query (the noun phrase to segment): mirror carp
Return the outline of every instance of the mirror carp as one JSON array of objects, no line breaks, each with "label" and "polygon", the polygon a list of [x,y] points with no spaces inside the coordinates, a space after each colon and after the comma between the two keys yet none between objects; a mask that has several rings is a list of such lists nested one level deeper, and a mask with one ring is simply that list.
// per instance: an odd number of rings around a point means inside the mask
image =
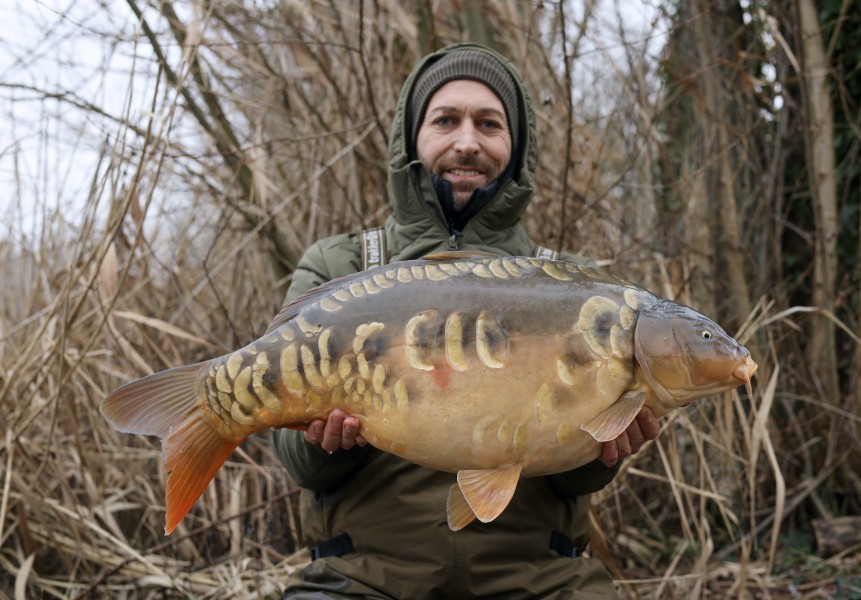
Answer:
[{"label": "mirror carp", "polygon": [[161,437],[168,476],[166,534],[171,533],[233,450],[249,435],[268,428],[302,429],[337,408],[358,417],[361,435],[374,446],[425,467],[457,473],[446,507],[449,526],[456,531],[476,519],[489,523],[505,510],[520,478],[568,471],[598,458],[602,442],[618,438],[645,405],[660,417],[695,400],[748,384],[757,367],[749,352],[706,316],[596,269],[562,261],[453,252],[386,265],[328,282],[284,307],[261,338],[223,357],[150,375],[116,389],[100,405],[104,417],[119,431]]}]

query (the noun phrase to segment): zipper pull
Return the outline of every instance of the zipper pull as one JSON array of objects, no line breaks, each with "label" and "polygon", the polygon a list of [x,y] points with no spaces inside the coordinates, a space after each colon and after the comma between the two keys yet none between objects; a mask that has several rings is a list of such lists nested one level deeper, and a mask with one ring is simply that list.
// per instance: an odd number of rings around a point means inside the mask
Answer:
[{"label": "zipper pull", "polygon": [[453,229],[450,237],[448,241],[448,250],[456,250],[460,249],[460,239],[463,237],[460,231]]}]

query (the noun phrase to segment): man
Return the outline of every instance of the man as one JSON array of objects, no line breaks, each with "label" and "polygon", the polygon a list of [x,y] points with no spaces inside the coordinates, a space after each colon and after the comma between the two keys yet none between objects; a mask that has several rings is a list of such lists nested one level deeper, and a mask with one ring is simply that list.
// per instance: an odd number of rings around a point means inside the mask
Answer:
[{"label": "man", "polygon": [[[598,560],[579,555],[588,540],[590,494],[606,485],[616,473],[615,464],[658,434],[658,422],[646,408],[625,434],[603,445],[601,459],[568,473],[522,480],[508,508],[492,524],[474,523],[455,533],[447,527],[444,506],[455,475],[420,467],[364,443],[357,419],[336,410],[326,421],[315,421],[305,433],[286,430],[275,431],[275,449],[297,483],[304,488],[301,501],[303,534],[316,559],[290,582],[286,598],[297,600],[358,597],[399,599],[496,597],[501,598],[615,598],[612,581]],[[536,156],[535,121],[531,103],[519,75],[505,59],[484,47],[463,43],[429,55],[416,68],[402,88],[392,128],[388,188],[392,212],[385,229],[389,261],[415,259],[439,250],[473,250],[511,255],[534,255],[537,248],[519,222],[531,197]],[[315,242],[300,262],[285,302],[328,280],[359,271],[362,266],[361,236],[341,235]]]}]

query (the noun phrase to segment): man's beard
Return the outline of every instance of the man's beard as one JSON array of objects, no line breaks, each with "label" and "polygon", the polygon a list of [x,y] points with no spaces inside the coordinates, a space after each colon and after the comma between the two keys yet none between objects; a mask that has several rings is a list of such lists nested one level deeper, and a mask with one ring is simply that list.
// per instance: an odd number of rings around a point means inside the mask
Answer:
[{"label": "man's beard", "polygon": [[[494,171],[494,165],[486,160],[480,159],[472,155],[465,156],[457,156],[451,161],[446,161],[441,170],[443,174],[452,170],[473,170],[478,172],[485,176],[484,186],[492,182],[488,174]],[[454,182],[448,181],[451,185],[454,205],[455,210],[460,211],[467,205],[474,191],[482,185],[469,182]]]}]

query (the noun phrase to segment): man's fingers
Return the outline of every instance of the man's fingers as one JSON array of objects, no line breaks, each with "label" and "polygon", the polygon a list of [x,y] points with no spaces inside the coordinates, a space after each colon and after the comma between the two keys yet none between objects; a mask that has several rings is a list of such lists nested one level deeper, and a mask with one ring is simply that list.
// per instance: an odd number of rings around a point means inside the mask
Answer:
[{"label": "man's fingers", "polygon": [[658,437],[660,430],[660,423],[649,408],[645,407],[638,413],[636,420],[641,430],[645,440],[652,440]]},{"label": "man's fingers", "polygon": [[358,420],[354,417],[349,416],[344,419],[343,424],[341,444],[341,448],[346,449],[350,449],[356,445],[359,427]]},{"label": "man's fingers", "polygon": [[338,449],[352,449],[355,445],[364,446],[368,442],[359,433],[361,425],[356,417],[346,415],[343,411],[337,409],[330,413],[326,421],[321,419],[315,420],[310,423],[304,435],[307,442],[313,444],[320,444],[323,450],[331,454]]},{"label": "man's fingers", "polygon": [[[638,414],[636,418],[629,426],[626,431],[630,447],[630,453],[634,454],[640,451],[645,442],[655,439],[658,435],[660,431],[660,425],[658,420],[649,408],[645,407]],[[619,454],[623,454],[621,448]]]},{"label": "man's fingers", "polygon": [[614,440],[613,440],[602,443],[601,452],[599,459],[606,467],[610,468],[614,466],[619,458],[617,442]]},{"label": "man's fingers", "polygon": [[630,453],[637,453],[645,442],[645,438],[637,418],[627,427],[626,431],[629,444]]},{"label": "man's fingers", "polygon": [[323,434],[326,422],[322,420],[313,420],[304,434],[306,442],[313,444],[319,444],[323,439]]},{"label": "man's fingers", "polygon": [[629,457],[632,453],[631,445],[627,431],[624,432],[615,440],[617,445],[618,451],[618,458],[623,459]]},{"label": "man's fingers", "polygon": [[609,468],[615,465],[618,461],[631,455],[631,446],[629,441],[627,432],[625,431],[614,440],[609,441],[602,443],[600,460],[605,466]]},{"label": "man's fingers", "polygon": [[636,418],[621,435],[614,440],[603,443],[599,460],[608,468],[614,466],[618,460],[626,458],[639,451],[646,441],[655,439],[660,431],[660,423],[649,408],[644,407],[638,414]]},{"label": "man's fingers", "polygon": [[325,451],[331,454],[341,446],[343,434],[343,426],[345,415],[341,410],[335,410],[330,415],[325,425],[321,446]]}]

